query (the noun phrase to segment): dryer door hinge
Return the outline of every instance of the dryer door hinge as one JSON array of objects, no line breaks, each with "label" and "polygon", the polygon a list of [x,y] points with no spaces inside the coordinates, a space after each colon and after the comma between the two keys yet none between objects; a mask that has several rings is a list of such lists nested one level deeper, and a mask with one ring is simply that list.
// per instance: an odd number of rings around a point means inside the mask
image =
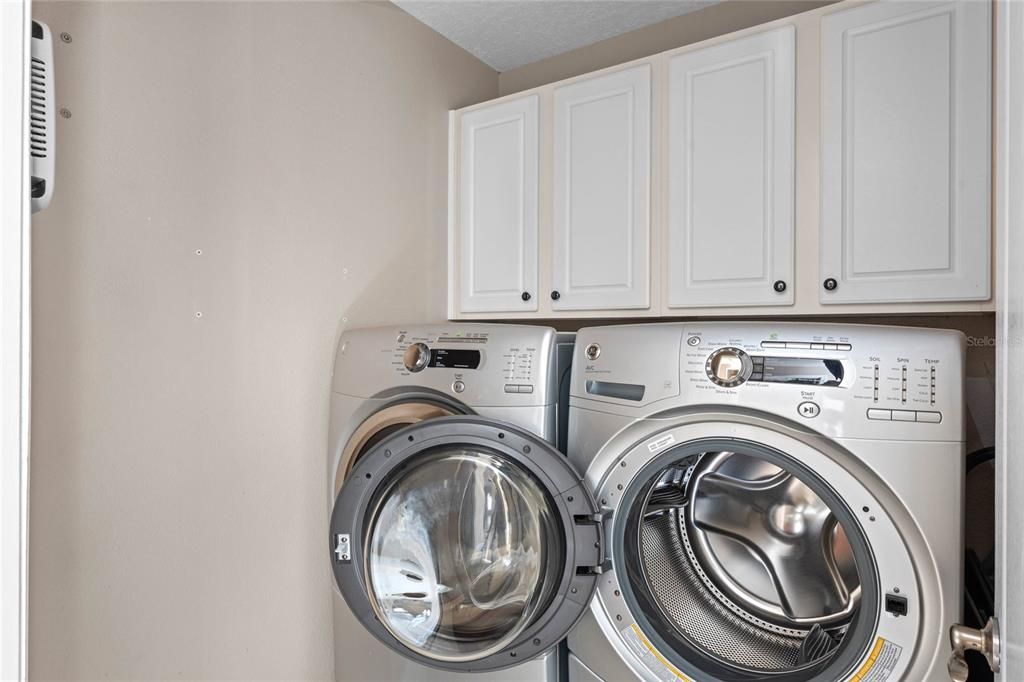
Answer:
[{"label": "dryer door hinge", "polygon": [[977,629],[955,624],[950,629],[950,641],[953,650],[947,665],[947,669],[950,677],[954,682],[967,682],[969,669],[965,659],[965,651],[970,650],[977,651],[984,655],[992,672],[998,673],[1000,666],[1000,644],[998,622],[996,618],[991,617],[983,629]]}]

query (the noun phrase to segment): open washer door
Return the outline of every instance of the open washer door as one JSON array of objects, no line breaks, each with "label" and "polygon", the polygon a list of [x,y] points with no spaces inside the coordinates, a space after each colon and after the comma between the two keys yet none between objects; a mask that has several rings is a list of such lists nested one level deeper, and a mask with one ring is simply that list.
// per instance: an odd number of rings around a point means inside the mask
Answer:
[{"label": "open washer door", "polygon": [[595,591],[603,549],[603,532],[596,502],[566,458],[545,441],[517,427],[474,415],[435,418],[391,434],[359,458],[338,494],[331,520],[330,549],[335,578],[343,597],[362,624],[383,643],[417,663],[451,671],[478,672],[510,667],[539,655],[560,641],[581,617]]},{"label": "open washer door", "polygon": [[[956,590],[944,589],[933,551],[900,498],[862,461],[838,443],[749,412],[726,410],[685,412],[623,430],[607,447],[608,457],[593,464],[590,476],[606,514],[610,564],[602,575],[593,609],[594,619],[619,659],[641,680],[718,680],[728,682],[892,682],[896,680],[935,680],[942,669],[948,619],[958,611]],[[953,469],[962,465],[958,443],[937,454],[933,442],[912,451],[909,442],[892,446],[900,456],[930,463],[937,480],[951,480],[949,496],[960,486]],[[949,552],[939,557],[948,566]]]}]

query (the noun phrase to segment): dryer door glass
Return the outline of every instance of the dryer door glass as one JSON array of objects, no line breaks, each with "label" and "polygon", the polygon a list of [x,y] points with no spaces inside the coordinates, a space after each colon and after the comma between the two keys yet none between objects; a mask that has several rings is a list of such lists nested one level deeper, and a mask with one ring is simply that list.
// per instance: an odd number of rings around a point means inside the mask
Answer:
[{"label": "dryer door glass", "polygon": [[824,482],[777,451],[733,440],[727,449],[708,442],[697,448],[679,447],[678,454],[637,484],[635,503],[628,516],[624,553],[631,592],[648,622],[681,657],[717,678],[809,680],[825,671],[847,647],[859,650],[873,623],[877,606],[873,586],[865,606],[865,585],[874,583],[874,565],[864,534],[847,509]]},{"label": "dryer door glass", "polygon": [[542,439],[512,426],[473,416],[437,417],[386,436],[359,458],[338,495],[331,521],[332,562],[337,583],[350,608],[371,632],[391,648],[420,663],[454,671],[481,671],[507,667],[536,656],[558,643],[582,615],[595,588],[603,543],[602,529],[597,520],[598,506],[565,457]]},{"label": "dryer door glass", "polygon": [[375,614],[400,642],[425,656],[445,660],[471,660],[500,650],[513,641],[547,603],[561,576],[564,560],[560,523],[545,491],[529,473],[493,451],[455,446],[436,449],[418,459],[381,491],[366,537],[367,577],[368,589]]}]

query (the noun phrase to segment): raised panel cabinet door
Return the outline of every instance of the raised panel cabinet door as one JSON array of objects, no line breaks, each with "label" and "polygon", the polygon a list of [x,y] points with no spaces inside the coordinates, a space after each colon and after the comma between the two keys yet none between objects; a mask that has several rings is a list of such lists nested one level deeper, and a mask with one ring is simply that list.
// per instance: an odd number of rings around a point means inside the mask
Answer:
[{"label": "raised panel cabinet door", "polygon": [[650,307],[650,244],[651,102],[651,66],[647,64],[573,83],[554,90],[554,220],[552,250],[552,308],[556,310],[607,309],[641,309]]},{"label": "raised panel cabinet door", "polygon": [[822,25],[822,173],[820,301],[824,303],[985,300],[990,297],[991,74],[991,2],[967,0],[952,2],[875,3],[825,16]]},{"label": "raised panel cabinet door", "polygon": [[459,165],[458,225],[459,313],[534,311],[538,310],[538,95],[531,95],[467,112],[461,118]]},{"label": "raised panel cabinet door", "polygon": [[674,307],[772,305],[792,305],[794,284],[795,29],[791,25],[673,56],[669,61],[668,138],[667,306]]}]

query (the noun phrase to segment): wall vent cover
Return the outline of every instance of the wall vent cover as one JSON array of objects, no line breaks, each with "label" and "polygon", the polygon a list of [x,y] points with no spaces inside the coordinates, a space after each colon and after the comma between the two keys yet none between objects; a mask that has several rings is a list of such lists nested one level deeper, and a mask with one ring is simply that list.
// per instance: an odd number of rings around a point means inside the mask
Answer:
[{"label": "wall vent cover", "polygon": [[55,145],[53,48],[51,31],[44,23],[32,21],[32,31],[29,94],[29,151],[31,163],[31,206],[33,214],[48,206],[52,197],[55,167]]}]

